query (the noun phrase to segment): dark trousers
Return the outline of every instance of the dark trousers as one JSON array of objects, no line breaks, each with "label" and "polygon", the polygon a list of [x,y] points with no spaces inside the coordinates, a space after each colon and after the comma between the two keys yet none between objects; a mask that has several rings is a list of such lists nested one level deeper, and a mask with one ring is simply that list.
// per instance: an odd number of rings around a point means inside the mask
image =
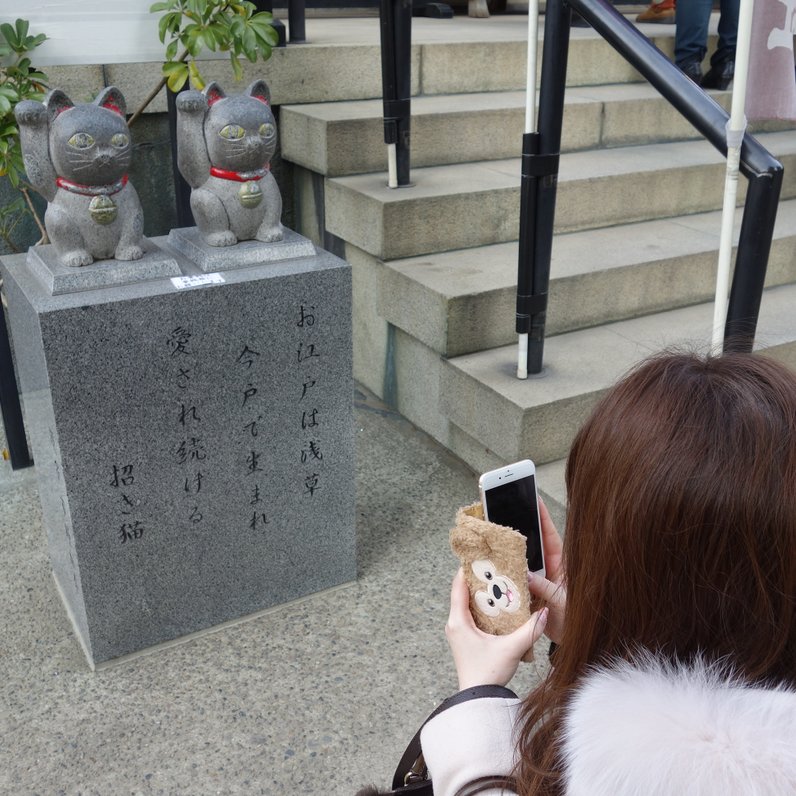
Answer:
[{"label": "dark trousers", "polygon": [[[677,0],[676,11],[675,61],[678,67],[692,61],[702,62],[707,51],[708,29],[713,0]],[[720,0],[720,17],[718,29],[718,48],[711,58],[711,65],[718,65],[727,60],[734,60],[737,34],[740,0]]]}]

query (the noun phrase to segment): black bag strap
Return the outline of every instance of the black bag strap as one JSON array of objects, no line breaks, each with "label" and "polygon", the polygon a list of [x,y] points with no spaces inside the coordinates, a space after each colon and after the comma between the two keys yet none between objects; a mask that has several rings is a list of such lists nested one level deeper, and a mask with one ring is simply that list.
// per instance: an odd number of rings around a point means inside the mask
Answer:
[{"label": "black bag strap", "polygon": [[454,706],[474,699],[487,698],[516,698],[516,694],[509,689],[499,685],[484,685],[460,691],[444,701],[428,716],[409,743],[395,770],[392,785],[393,790],[405,787],[411,783],[422,783],[427,781],[427,769],[423,759],[420,739],[422,730],[429,721],[445,710]]},{"label": "black bag strap", "polygon": [[516,780],[511,777],[493,775],[479,778],[467,784],[457,792],[456,796],[475,796],[489,789],[500,788],[506,790],[516,791]]}]

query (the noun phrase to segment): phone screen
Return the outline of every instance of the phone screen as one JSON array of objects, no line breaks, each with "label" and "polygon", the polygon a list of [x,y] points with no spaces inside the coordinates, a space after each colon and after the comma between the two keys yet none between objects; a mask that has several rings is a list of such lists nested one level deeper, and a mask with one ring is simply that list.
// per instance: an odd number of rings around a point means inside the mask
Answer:
[{"label": "phone screen", "polygon": [[540,523],[536,498],[535,476],[530,476],[502,484],[484,491],[489,521],[516,529],[526,537],[526,554],[529,571],[536,572],[543,568],[540,532]]}]

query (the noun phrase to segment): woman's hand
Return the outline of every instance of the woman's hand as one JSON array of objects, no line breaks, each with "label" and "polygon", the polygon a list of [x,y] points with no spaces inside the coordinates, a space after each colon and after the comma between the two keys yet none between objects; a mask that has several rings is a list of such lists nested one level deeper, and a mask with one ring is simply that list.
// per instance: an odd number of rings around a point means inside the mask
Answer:
[{"label": "woman's hand", "polygon": [[566,592],[562,562],[562,541],[542,500],[540,498],[539,506],[544,554],[547,578],[538,575],[528,574],[528,586],[532,595],[545,601],[549,610],[545,633],[550,640],[559,643],[563,634],[566,604]]},{"label": "woman's hand", "polygon": [[490,635],[477,628],[469,608],[469,590],[465,580],[461,567],[453,580],[451,595],[451,607],[446,629],[446,636],[452,652],[461,690],[475,686],[492,684],[505,686],[512,678],[518,667],[520,660],[529,652],[544,630],[548,612],[546,608],[533,614],[525,624],[509,635]]}]

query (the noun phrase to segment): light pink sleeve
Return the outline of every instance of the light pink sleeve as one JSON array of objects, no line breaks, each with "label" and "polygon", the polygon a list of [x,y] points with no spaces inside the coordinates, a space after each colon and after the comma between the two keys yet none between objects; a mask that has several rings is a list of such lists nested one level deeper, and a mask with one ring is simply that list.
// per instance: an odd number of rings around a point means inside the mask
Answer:
[{"label": "light pink sleeve", "polygon": [[[515,759],[516,742],[515,730],[520,700],[504,698],[480,698],[468,701],[445,710],[426,724],[421,733],[421,742],[424,755],[433,783],[435,796],[454,796],[466,784],[484,776],[511,774]],[[496,796],[510,792],[497,789],[483,791],[484,796]]]}]

